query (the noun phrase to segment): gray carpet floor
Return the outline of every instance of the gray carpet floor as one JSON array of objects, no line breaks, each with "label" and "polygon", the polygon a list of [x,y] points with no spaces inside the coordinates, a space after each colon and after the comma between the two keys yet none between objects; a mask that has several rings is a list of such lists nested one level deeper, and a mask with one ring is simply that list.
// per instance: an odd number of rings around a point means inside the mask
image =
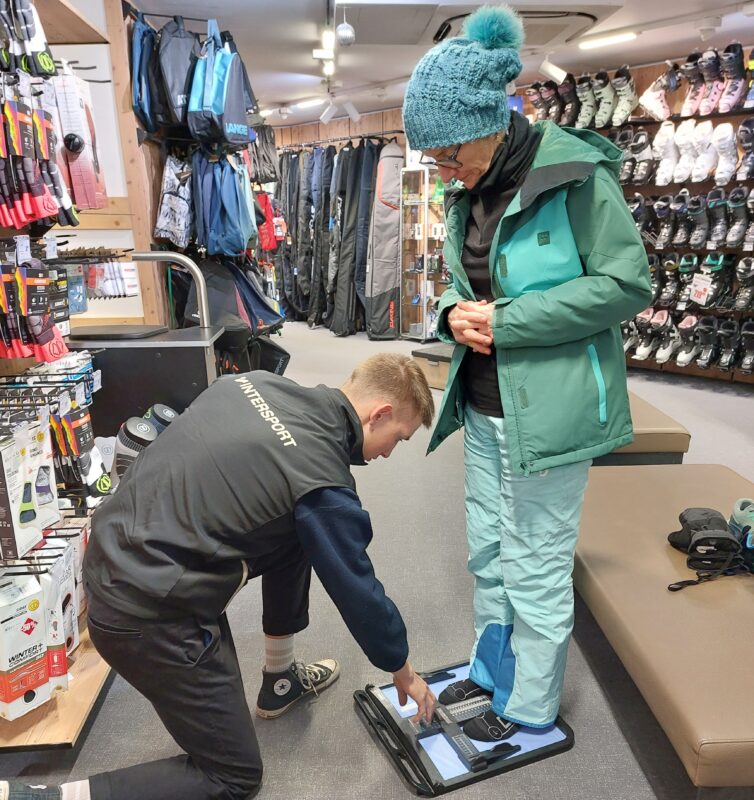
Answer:
[{"label": "gray carpet floor", "polygon": [[[472,582],[465,568],[462,436],[451,437],[435,455],[424,458],[429,432],[421,430],[410,443],[401,444],[390,459],[355,469],[359,495],[371,514],[375,535],[370,552],[377,574],[402,612],[409,631],[411,659],[418,669],[428,669],[466,658],[472,642],[471,613]],[[583,605],[578,603],[576,631],[570,651],[561,713],[575,731],[576,746],[569,752],[456,792],[459,800],[496,797],[517,800],[654,800],[734,800],[754,797],[754,790],[695,790],[659,727]],[[315,578],[311,595],[311,626],[296,638],[298,658],[338,657],[342,665],[342,678],[320,698],[275,721],[255,722],[265,761],[264,800],[352,800],[396,800],[410,795],[353,710],[352,692],[369,682],[382,683],[388,677],[371,666],[351,638],[333,605]],[[178,750],[145,700],[116,677],[76,750],[0,755],[0,775],[63,781],[175,754]],[[688,462],[727,464],[754,481],[754,419],[751,387],[724,386],[702,380],[648,373],[631,375],[632,389],[682,422],[693,433]],[[287,324],[281,342],[293,355],[286,375],[305,385],[340,383],[359,360],[380,350],[410,353],[418,344],[410,342],[372,343],[362,335],[339,340],[323,329],[310,330],[303,324]],[[259,688],[263,648],[259,583],[255,581],[237,596],[229,611],[251,705]]]}]

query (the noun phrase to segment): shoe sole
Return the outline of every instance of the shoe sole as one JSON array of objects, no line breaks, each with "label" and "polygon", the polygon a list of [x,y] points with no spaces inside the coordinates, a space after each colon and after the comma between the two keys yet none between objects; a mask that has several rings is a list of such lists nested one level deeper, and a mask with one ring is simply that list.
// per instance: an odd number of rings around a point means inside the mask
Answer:
[{"label": "shoe sole", "polygon": [[[264,719],[274,719],[279,717],[292,708],[296,703],[305,698],[314,695],[313,689],[303,693],[286,705],[279,709],[273,710],[265,710],[256,705],[255,712],[257,717]],[[317,688],[317,695],[333,684],[339,678],[340,672],[340,666],[338,665],[329,678]]]}]

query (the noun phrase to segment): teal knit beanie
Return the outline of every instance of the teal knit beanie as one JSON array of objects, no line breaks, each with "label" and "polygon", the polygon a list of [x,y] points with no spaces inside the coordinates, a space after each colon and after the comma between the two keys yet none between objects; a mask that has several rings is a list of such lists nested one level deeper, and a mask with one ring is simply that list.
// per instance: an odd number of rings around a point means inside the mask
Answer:
[{"label": "teal knit beanie", "polygon": [[428,51],[416,66],[407,86],[403,108],[404,129],[412,149],[423,150],[451,146],[484,137],[509,127],[510,115],[506,86],[519,75],[522,69],[519,52],[524,40],[523,24],[514,10],[505,5],[481,7],[466,19],[461,35],[443,42]]}]

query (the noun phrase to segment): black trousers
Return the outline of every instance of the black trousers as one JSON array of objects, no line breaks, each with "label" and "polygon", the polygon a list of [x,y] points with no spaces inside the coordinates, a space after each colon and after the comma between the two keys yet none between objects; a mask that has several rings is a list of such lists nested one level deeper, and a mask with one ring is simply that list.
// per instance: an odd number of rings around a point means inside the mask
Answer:
[{"label": "black trousers", "polygon": [[[243,800],[256,796],[262,780],[262,760],[245,693],[233,639],[226,615],[210,620],[192,616],[147,621],[114,610],[89,587],[88,621],[90,636],[97,650],[112,668],[151,702],[163,724],[186,755],[155,761],[93,776],[90,780],[92,800]],[[311,569],[300,548],[294,548],[268,568],[257,564],[252,574],[263,574],[263,629],[267,635],[294,634],[308,626],[308,599]]]}]

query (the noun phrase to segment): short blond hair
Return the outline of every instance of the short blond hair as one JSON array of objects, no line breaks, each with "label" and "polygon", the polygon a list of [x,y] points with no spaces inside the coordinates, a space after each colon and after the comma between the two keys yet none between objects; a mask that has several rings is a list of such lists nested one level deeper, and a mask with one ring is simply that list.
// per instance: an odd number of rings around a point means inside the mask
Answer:
[{"label": "short blond hair", "polygon": [[385,397],[401,409],[408,407],[414,410],[426,428],[431,426],[435,411],[433,397],[425,376],[416,361],[405,355],[389,353],[378,353],[359,363],[352,373],[348,382],[349,386],[359,397]]}]

